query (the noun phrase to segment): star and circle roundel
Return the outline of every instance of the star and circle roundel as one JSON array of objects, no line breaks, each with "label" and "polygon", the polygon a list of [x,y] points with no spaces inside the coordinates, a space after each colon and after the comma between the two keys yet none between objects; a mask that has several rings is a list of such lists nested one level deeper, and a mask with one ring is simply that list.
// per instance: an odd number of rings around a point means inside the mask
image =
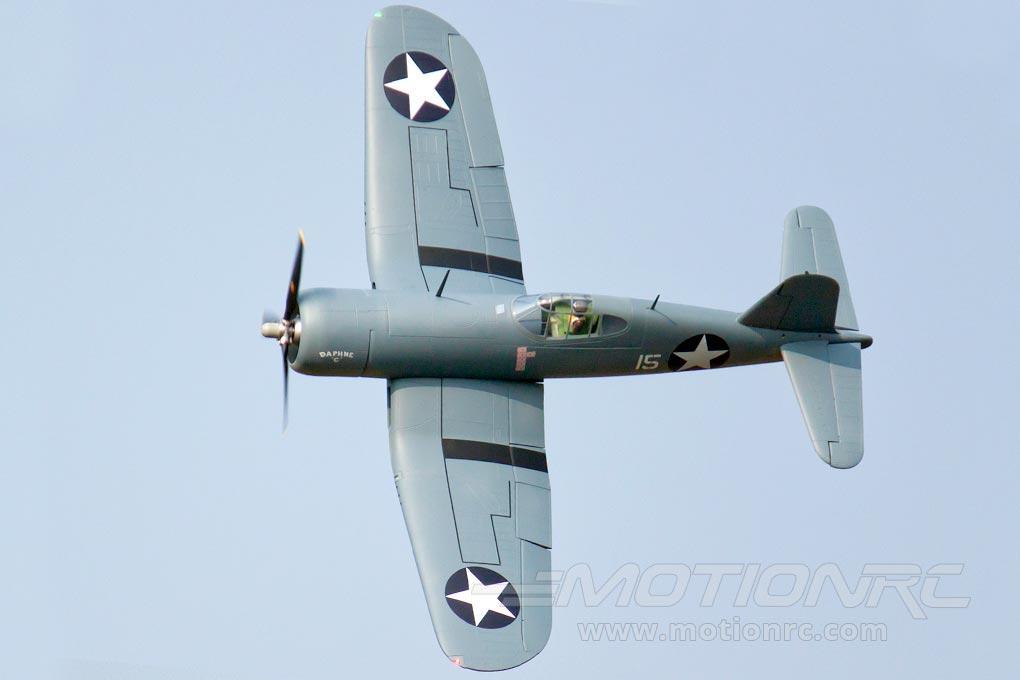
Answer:
[{"label": "star and circle roundel", "polygon": [[465,622],[475,627],[491,629],[502,628],[512,623],[517,617],[520,611],[520,601],[517,592],[507,579],[495,571],[483,567],[473,566],[460,569],[452,574],[448,580],[445,588],[446,600],[452,611]]},{"label": "star and circle roundel", "polygon": [[390,104],[399,113],[405,117],[417,122],[431,122],[439,120],[448,114],[455,101],[455,86],[451,72],[439,59],[427,53],[418,51],[411,51],[400,54],[393,58],[385,70],[383,77],[383,89]]},{"label": "star and circle roundel", "polygon": [[710,334],[699,334],[688,338],[679,344],[669,357],[667,366],[673,371],[681,371],[714,368],[721,366],[726,362],[730,354],[729,346],[725,340],[718,335]]}]

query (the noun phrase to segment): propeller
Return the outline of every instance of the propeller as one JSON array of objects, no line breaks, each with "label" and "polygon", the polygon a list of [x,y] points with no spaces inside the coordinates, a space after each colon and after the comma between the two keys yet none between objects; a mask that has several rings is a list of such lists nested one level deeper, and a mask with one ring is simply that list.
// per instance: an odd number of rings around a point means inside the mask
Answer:
[{"label": "propeller", "polygon": [[282,349],[283,383],[283,431],[287,428],[288,416],[289,369],[287,357],[290,345],[300,343],[301,325],[299,314],[298,299],[304,246],[305,242],[303,232],[298,231],[299,242],[289,283],[283,316],[277,321],[275,315],[267,311],[262,315],[261,334],[265,337],[277,340]]}]

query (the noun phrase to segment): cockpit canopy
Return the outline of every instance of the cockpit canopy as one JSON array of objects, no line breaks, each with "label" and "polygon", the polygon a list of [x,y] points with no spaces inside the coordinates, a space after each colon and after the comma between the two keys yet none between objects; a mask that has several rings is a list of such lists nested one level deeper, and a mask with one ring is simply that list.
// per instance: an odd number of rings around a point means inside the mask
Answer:
[{"label": "cockpit canopy", "polygon": [[529,333],[551,339],[580,338],[616,334],[626,329],[628,322],[617,316],[598,313],[595,309],[591,295],[564,293],[520,296],[512,303],[512,313],[515,320]]}]

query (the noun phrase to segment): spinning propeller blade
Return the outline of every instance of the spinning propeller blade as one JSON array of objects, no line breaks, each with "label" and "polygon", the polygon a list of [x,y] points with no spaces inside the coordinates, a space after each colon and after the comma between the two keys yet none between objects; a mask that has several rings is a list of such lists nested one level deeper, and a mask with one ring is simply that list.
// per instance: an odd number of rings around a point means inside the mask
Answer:
[{"label": "spinning propeller blade", "polygon": [[283,410],[282,431],[286,431],[288,423],[289,397],[289,369],[287,357],[287,346],[282,347],[283,377]]},{"label": "spinning propeller blade", "polygon": [[304,238],[303,231],[299,231],[299,242],[291,275],[288,290],[283,318],[290,321],[298,312],[297,300],[301,274],[304,244]]},{"label": "spinning propeller blade", "polygon": [[283,430],[286,430],[288,418],[289,370],[288,353],[290,345],[299,343],[301,330],[299,314],[298,299],[304,247],[304,237],[303,232],[299,231],[299,240],[288,288],[283,316],[277,321],[271,312],[265,312],[262,317],[261,334],[265,337],[275,339],[281,347],[283,367]]}]

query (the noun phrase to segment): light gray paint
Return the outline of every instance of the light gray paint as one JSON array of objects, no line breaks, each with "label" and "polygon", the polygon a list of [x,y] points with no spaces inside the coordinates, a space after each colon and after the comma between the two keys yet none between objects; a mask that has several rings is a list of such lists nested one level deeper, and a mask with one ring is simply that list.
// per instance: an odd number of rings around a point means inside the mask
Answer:
[{"label": "light gray paint", "polygon": [[[389,420],[391,455],[397,490],[436,635],[443,652],[460,665],[477,670],[497,670],[516,666],[530,659],[544,647],[551,629],[551,586],[540,583],[539,574],[551,570],[548,474],[484,461],[444,459],[441,438],[463,438],[503,445],[518,439],[537,441],[542,428],[542,385],[532,384],[517,385],[504,382],[424,379],[396,379],[389,383]],[[521,596],[521,612],[508,626],[492,629],[475,627],[460,619],[447,604],[444,588],[450,575],[463,567],[477,564],[490,568],[510,580]]]},{"label": "light gray paint", "polygon": [[840,292],[836,318],[836,328],[859,329],[850,293],[849,283],[839,248],[834,225],[827,213],[815,206],[802,206],[788,212],[784,225],[784,240],[781,270],[781,278],[786,279],[797,274],[808,273],[822,274],[836,280],[840,287]]},{"label": "light gray paint", "polygon": [[[391,6],[380,11],[370,27],[366,50],[366,245],[374,290],[311,289],[300,294],[301,336],[288,355],[292,368],[308,375],[377,377],[389,379],[390,444],[395,481],[434,628],[442,650],[458,665],[481,670],[507,669],[529,660],[546,644],[551,626],[551,609],[536,575],[551,568],[551,497],[545,460],[542,379],[630,375],[766,363],[785,360],[817,454],[832,467],[853,467],[863,454],[859,356],[872,339],[859,333],[832,221],[821,209],[806,206],[790,211],[784,229],[782,283],[743,314],[650,300],[584,294],[540,296],[542,335],[512,314],[519,306],[527,310],[517,232],[484,74],[475,52],[447,23],[419,9]],[[385,99],[382,73],[391,60],[407,51],[427,52],[447,65],[457,87],[455,105],[435,122],[411,121]],[[446,593],[448,580],[457,570],[475,565],[493,569],[521,593],[529,593],[518,616],[501,628],[482,627],[455,614]],[[542,466],[527,468],[524,459],[541,455]],[[577,321],[584,335],[564,331]],[[447,456],[448,444],[463,453]]]},{"label": "light gray paint", "polygon": [[[413,7],[395,6],[378,11],[369,28],[366,46],[366,147],[365,224],[369,272],[377,289],[436,290],[447,269],[418,264],[417,246],[452,248],[521,261],[516,224],[502,167],[503,159],[484,73],[474,49],[446,22],[425,11]],[[384,70],[394,57],[409,51],[423,51],[441,60],[453,74],[456,90],[455,103],[447,115],[434,122],[412,121],[396,113],[389,104],[382,86]],[[448,290],[464,292],[524,292],[521,280],[458,269],[448,281]]]}]

